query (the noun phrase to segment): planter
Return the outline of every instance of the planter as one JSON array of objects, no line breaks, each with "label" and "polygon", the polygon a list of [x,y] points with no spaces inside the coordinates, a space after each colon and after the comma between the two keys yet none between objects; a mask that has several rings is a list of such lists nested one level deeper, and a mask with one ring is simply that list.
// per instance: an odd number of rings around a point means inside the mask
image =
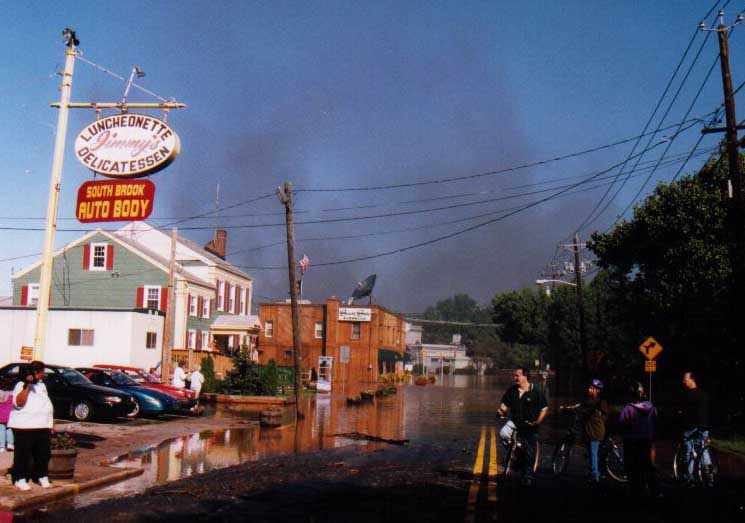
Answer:
[{"label": "planter", "polygon": [[76,459],[78,454],[77,449],[51,449],[51,458],[49,462],[48,473],[50,479],[71,479],[74,475]]},{"label": "planter", "polygon": [[270,409],[261,412],[261,425],[268,427],[277,427],[282,425],[282,419],[283,411],[278,409]]}]

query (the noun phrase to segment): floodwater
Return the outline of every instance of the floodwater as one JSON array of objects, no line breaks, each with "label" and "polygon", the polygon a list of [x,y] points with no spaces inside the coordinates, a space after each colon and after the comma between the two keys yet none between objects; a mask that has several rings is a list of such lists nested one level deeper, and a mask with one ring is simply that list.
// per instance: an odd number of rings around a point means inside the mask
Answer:
[{"label": "floodwater", "polygon": [[[109,498],[136,494],[148,488],[213,470],[273,456],[303,453],[352,445],[368,445],[367,441],[341,436],[356,433],[397,440],[409,439],[411,443],[463,449],[464,444],[476,438],[482,426],[494,424],[497,404],[509,382],[482,376],[445,376],[441,383],[424,386],[400,386],[397,394],[359,405],[348,405],[344,394],[312,395],[304,398],[303,411],[305,415],[296,429],[290,423],[295,410],[290,406],[284,414],[288,425],[273,429],[252,426],[244,428],[197,433],[171,439],[150,447],[142,448],[114,460],[113,466],[144,468],[144,474],[122,482],[77,496],[49,507],[50,510],[63,507],[81,507]],[[233,414],[240,412],[240,407],[220,407],[209,415],[219,416],[228,410]],[[257,418],[257,412],[244,412],[246,417]]]}]

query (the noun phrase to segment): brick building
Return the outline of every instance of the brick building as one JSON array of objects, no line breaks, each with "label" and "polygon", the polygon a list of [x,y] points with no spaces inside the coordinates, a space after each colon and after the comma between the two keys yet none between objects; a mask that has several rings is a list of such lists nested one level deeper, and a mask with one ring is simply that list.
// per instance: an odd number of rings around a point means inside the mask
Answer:
[{"label": "brick building", "polygon": [[[402,317],[378,305],[344,307],[338,298],[332,297],[322,304],[304,303],[300,304],[301,316],[302,365],[304,371],[310,370],[313,376],[317,375],[320,356],[333,357],[332,381],[333,385],[368,383],[376,382],[381,373],[401,370],[405,349],[404,321]],[[259,338],[259,362],[264,364],[273,359],[281,366],[293,366],[293,352],[291,307],[289,302],[265,303],[259,305],[259,319],[263,328]]]}]

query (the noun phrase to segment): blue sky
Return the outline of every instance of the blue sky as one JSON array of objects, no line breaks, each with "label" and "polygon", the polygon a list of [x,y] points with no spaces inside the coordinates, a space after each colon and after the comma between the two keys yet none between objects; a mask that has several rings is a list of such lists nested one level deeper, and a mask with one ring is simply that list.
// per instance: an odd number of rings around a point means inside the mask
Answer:
[{"label": "blue sky", "polygon": [[[604,144],[639,133],[699,20],[714,2],[434,2],[181,2],[2,2],[9,28],[0,54],[5,71],[0,80],[0,150],[5,190],[0,192],[1,226],[40,227],[44,221],[17,218],[44,217],[57,111],[47,106],[58,97],[59,76],[65,54],[59,33],[66,25],[77,29],[84,57],[125,76],[135,63],[147,72],[141,84],[161,95],[188,103],[188,109],[168,118],[182,139],[182,154],[171,167],[152,177],[157,186],[154,218],[180,217],[212,210],[216,183],[221,183],[223,206],[269,192],[286,178],[302,188],[409,182],[489,171]],[[310,270],[305,289],[312,298],[349,294],[356,281],[375,271],[379,276],[378,300],[400,310],[414,311],[457,292],[468,292],[484,303],[497,291],[531,284],[562,239],[583,219],[604,188],[559,200],[456,238],[392,257]],[[364,215],[431,206],[393,203],[472,191],[505,192],[518,185],[590,173],[622,160],[630,145],[538,168],[466,182],[384,192],[299,194],[299,220]],[[298,249],[317,263],[372,254],[434,238],[458,229],[462,224],[362,239],[299,242]],[[297,226],[300,239],[359,234],[432,224],[506,206],[503,202],[448,211],[346,223]],[[71,114],[59,217],[73,219],[76,188],[91,176],[70,153],[74,137],[95,115],[79,110]],[[73,84],[73,100],[118,100],[123,92],[122,83],[78,61]],[[666,123],[680,120],[716,54],[716,39],[711,37]],[[0,231],[1,259],[40,252],[42,233]],[[281,227],[229,231],[229,251],[266,245],[282,238]],[[281,206],[272,198],[223,213],[262,213],[260,217],[220,218],[223,225],[278,222]],[[284,249],[280,246],[234,254],[229,260],[247,267],[279,265],[286,261]],[[286,271],[247,269],[256,278],[259,299],[284,295]],[[717,67],[692,114],[705,114],[721,102],[721,83]],[[641,186],[643,177],[632,180],[596,227],[605,227]],[[731,45],[735,86],[745,78],[738,65],[745,52],[745,30],[733,32]],[[0,262],[0,294],[9,294],[11,272],[36,258]],[[675,143],[670,153],[683,152],[699,137],[695,127]],[[389,206],[356,211],[322,212],[325,208],[364,204]],[[182,231],[199,242],[208,240],[210,230]],[[677,166],[659,170],[653,181],[670,179]],[[188,221],[184,226],[211,226],[213,219]],[[60,232],[58,246],[79,234]],[[60,227],[82,227],[73,220],[60,220]],[[136,93],[129,99],[150,100]]]}]

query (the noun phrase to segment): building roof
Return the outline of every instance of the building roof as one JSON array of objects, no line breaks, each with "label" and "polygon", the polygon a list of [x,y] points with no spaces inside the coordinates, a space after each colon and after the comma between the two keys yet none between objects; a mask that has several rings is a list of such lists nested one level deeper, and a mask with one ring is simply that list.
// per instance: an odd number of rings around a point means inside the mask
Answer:
[{"label": "building roof", "polygon": [[[157,253],[149,249],[135,240],[119,235],[114,235],[115,240],[123,244],[133,250],[137,250],[154,260],[167,269],[170,263],[169,260],[162,257]],[[213,288],[214,285],[194,275],[182,267],[177,263],[176,265],[175,274],[187,281],[193,283],[209,288]]]},{"label": "building roof", "polygon": [[[250,276],[239,269],[230,263],[211,253],[195,242],[177,234],[177,243],[194,254],[199,260],[208,265],[216,266],[225,271],[245,279],[252,280]],[[116,231],[114,234],[120,237],[124,237],[128,236],[132,239],[140,238],[139,244],[144,244],[145,233],[156,233],[170,240],[168,233],[157,228],[146,222],[130,222]],[[182,256],[177,252],[177,260],[181,260]],[[165,252],[160,254],[165,257]]]}]

